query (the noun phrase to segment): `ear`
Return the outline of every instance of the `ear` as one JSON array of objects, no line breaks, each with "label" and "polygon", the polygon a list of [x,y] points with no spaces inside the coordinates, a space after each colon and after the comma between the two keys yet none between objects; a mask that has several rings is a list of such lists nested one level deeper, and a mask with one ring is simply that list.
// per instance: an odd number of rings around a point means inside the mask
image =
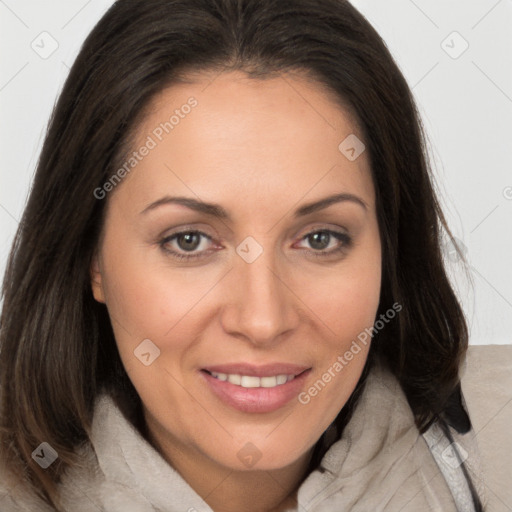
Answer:
[{"label": "ear", "polygon": [[103,287],[102,275],[100,269],[99,260],[97,252],[95,252],[91,262],[90,268],[91,286],[94,298],[97,302],[105,303],[105,297]]}]

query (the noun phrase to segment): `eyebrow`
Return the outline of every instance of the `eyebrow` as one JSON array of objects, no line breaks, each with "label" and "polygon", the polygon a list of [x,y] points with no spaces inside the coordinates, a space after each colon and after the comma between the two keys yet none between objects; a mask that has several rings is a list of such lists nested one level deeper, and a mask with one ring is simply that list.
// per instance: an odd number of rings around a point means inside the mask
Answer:
[{"label": "eyebrow", "polygon": [[[192,210],[223,220],[231,220],[230,216],[224,208],[217,204],[204,202],[196,199],[179,196],[165,196],[160,199],[152,203],[142,210],[141,214],[145,214],[163,205],[176,204],[184,206]],[[360,205],[365,210],[367,210],[367,204],[359,197],[353,194],[347,193],[338,193],[304,205],[297,209],[294,213],[295,218],[305,216],[340,202],[349,202]]]}]

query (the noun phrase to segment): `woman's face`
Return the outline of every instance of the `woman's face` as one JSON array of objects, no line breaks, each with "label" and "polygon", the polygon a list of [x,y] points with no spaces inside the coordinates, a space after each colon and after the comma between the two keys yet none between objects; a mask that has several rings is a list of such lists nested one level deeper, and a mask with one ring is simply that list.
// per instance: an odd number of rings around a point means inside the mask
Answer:
[{"label": "woman's face", "polygon": [[174,85],[155,98],[148,116],[138,130],[137,141],[118,180],[104,187],[108,209],[98,252],[91,269],[94,298],[107,304],[122,362],[141,399],[150,436],[163,451],[182,458],[187,453],[234,470],[285,468],[308,452],[343,407],[360,377],[369,348],[356,337],[374,324],[379,298],[381,279],[381,249],[369,161],[354,134],[363,137],[347,115],[319,86],[291,74],[259,82],[237,72],[219,75],[196,75],[193,82]]}]

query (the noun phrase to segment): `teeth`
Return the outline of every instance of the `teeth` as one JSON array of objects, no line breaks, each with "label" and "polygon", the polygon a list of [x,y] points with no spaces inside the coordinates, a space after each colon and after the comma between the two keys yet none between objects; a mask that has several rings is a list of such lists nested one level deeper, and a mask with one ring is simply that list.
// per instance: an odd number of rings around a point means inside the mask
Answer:
[{"label": "teeth", "polygon": [[285,374],[267,377],[260,377],[234,374],[230,374],[211,372],[211,375],[216,378],[223,381],[227,381],[232,384],[247,388],[259,388],[257,387],[270,388],[284,384],[294,378],[294,374],[287,375]]},{"label": "teeth", "polygon": [[242,376],[241,379],[241,386],[247,388],[251,388],[260,387],[260,380],[262,380],[258,377],[250,376]]},{"label": "teeth", "polygon": [[264,377],[260,378],[260,383],[261,387],[266,387],[270,388],[271,387],[275,387],[277,384],[277,378],[276,376],[273,376],[269,377]]},{"label": "teeth", "polygon": [[279,385],[283,384],[287,382],[287,375],[279,375],[276,377],[277,381],[277,385]]},{"label": "teeth", "polygon": [[234,374],[230,374],[227,379],[231,384],[240,385],[241,385],[241,376],[239,375]]}]

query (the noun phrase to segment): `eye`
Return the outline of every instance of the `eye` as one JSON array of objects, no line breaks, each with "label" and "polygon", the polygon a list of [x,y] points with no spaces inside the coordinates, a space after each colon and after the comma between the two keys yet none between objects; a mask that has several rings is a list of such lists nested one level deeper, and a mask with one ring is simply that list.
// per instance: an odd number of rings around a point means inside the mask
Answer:
[{"label": "eye", "polygon": [[323,257],[329,256],[333,254],[345,251],[352,245],[352,239],[348,234],[326,229],[312,231],[301,239],[301,242],[306,242],[312,250],[307,250],[311,255]]},{"label": "eye", "polygon": [[190,230],[175,233],[162,239],[159,244],[164,251],[174,257],[180,260],[185,259],[190,259],[204,256],[208,249],[209,242],[212,242],[212,238],[203,232]]},{"label": "eye", "polygon": [[[175,233],[162,239],[159,244],[163,251],[178,260],[190,260],[196,258],[204,257],[212,250],[210,246],[213,242],[212,237],[200,231],[194,230],[188,230]],[[303,247],[310,255],[320,257],[328,257],[332,255],[346,251],[352,245],[352,239],[348,234],[326,229],[317,230],[309,233],[302,238],[300,243],[306,242],[310,248]]]}]

